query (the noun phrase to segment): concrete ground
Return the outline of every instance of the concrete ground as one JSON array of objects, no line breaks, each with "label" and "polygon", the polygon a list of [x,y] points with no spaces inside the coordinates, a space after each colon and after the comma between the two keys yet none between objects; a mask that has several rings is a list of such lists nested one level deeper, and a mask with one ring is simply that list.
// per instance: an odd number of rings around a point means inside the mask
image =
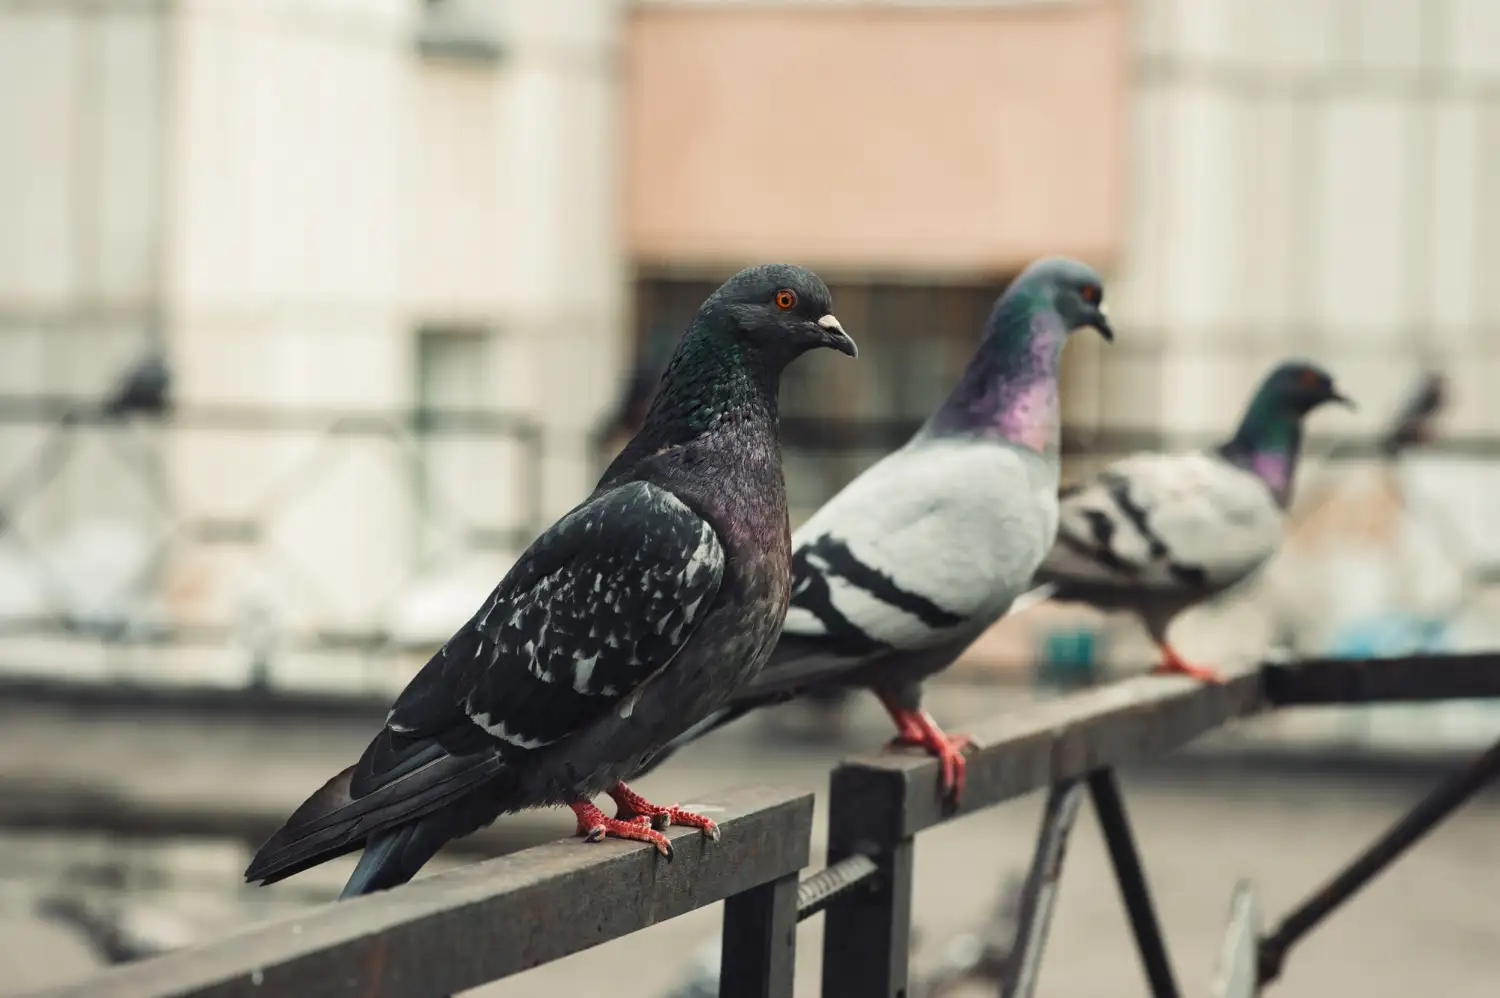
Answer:
[{"label": "concrete ground", "polygon": [[[1184,995],[1207,995],[1235,881],[1251,878],[1272,920],[1319,884],[1424,793],[1429,781],[1187,763],[1126,774],[1127,800]],[[1500,859],[1494,846],[1500,795],[1491,795],[1460,812],[1297,948],[1272,995],[1318,996],[1489,998],[1500,980]],[[189,794],[212,784],[232,787],[235,770],[245,773],[250,795],[291,805],[356,747],[361,733],[326,731],[314,741],[277,736],[254,750],[241,734],[222,732],[173,757],[154,741],[167,735],[141,731],[66,735],[40,721],[7,724],[0,769],[41,769],[111,753],[87,742],[147,744],[160,766],[124,777]],[[918,841],[914,922],[923,941],[915,965],[929,966],[948,937],[977,925],[992,908],[1005,873],[1023,868],[1030,857],[1042,799],[1037,795],[926,833]],[[1131,998],[1147,994],[1097,826],[1087,807],[1072,840],[1038,994],[1055,998]],[[827,730],[812,740],[802,709],[731,728],[639,785],[656,799],[689,801],[699,792],[755,781],[824,789],[828,769],[840,756],[885,737],[887,721],[863,699],[842,735]],[[688,975],[697,950],[716,937],[719,915],[715,907],[472,992],[486,998],[607,992],[611,998],[663,998]],[[336,892],[347,865],[264,891],[238,889],[235,875],[246,857],[239,847],[179,847],[167,865],[191,869],[191,892],[163,873],[136,874],[116,896],[148,898],[156,913],[176,911],[185,936],[206,935]],[[69,931],[12,903],[0,908],[0,995],[91,975],[98,961]],[[110,847],[13,836],[0,839],[0,898],[16,898],[38,884],[59,882],[58,868]],[[944,687],[934,692],[934,712],[960,729],[964,718],[994,712],[1001,694]],[[799,995],[817,995],[821,918],[799,930]],[[570,816],[563,812],[516,819],[518,840],[567,834]],[[820,798],[818,837],[826,825]]]}]

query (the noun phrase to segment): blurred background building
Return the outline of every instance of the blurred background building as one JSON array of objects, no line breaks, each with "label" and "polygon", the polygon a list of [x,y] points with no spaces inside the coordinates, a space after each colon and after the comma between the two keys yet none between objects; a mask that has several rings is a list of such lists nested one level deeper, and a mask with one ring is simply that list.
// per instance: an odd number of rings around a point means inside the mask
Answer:
[{"label": "blurred background building", "polygon": [[[782,392],[788,480],[796,520],[910,433],[957,379],[995,294],[1035,256],[1076,255],[1105,271],[1118,342],[1079,338],[1068,349],[1064,389],[1070,478],[1136,447],[1197,447],[1227,433],[1261,374],[1288,354],[1324,362],[1362,408],[1316,418],[1295,536],[1260,587],[1183,620],[1183,646],[1210,659],[1260,654],[1274,644],[1329,654],[1495,646],[1485,590],[1500,550],[1486,519],[1500,475],[1500,306],[1485,281],[1500,270],[1500,2],[1477,0],[0,0],[0,670],[31,677],[392,690],[463,620],[537,530],[578,499],[640,414],[675,339],[706,293],[739,266],[774,258],[811,265],[830,281],[840,317],[862,347],[859,364],[814,357],[790,370]],[[987,635],[957,674],[1031,682],[1030,665],[1139,665],[1145,646],[1086,612],[1039,611]],[[1336,737],[1399,744],[1468,744],[1495,714],[1462,705],[1341,716]],[[1443,438],[1396,460],[1368,446],[1428,370],[1444,375]],[[160,362],[171,383],[156,404],[109,405],[131,373]]]},{"label": "blurred background building", "polygon": [[[0,537],[0,661],[87,670],[139,667],[232,681],[259,658],[283,666],[286,681],[342,683],[376,657],[416,662],[463,617],[538,527],[582,495],[601,462],[637,415],[685,320],[723,275],[754,260],[791,259],[819,269],[866,350],[858,366],[815,358],[791,371],[783,398],[794,516],[803,517],[876,456],[901,442],[953,384],[994,296],[1029,259],[1060,252],[1105,269],[1123,337],[1114,347],[1079,340],[1068,352],[1065,398],[1076,475],[1132,446],[1194,446],[1226,431],[1258,376],[1289,353],[1329,364],[1365,407],[1326,433],[1370,433],[1427,366],[1448,372],[1452,434],[1497,430],[1497,316],[1481,279],[1500,262],[1499,8],[1485,0],[1386,0],[1345,4],[1291,0],[824,0],[428,0],[54,0],[0,5],[0,137],[0,372],[9,401],[0,442],[5,531]],[[113,425],[77,413],[151,348],[170,370],[174,418]],[[1484,510],[1473,460],[1423,471],[1461,519]]]}]

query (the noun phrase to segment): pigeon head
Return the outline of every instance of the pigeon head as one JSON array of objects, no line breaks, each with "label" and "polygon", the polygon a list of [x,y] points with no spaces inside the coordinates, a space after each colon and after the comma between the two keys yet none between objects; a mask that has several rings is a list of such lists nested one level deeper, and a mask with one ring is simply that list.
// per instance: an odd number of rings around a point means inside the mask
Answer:
[{"label": "pigeon head", "polygon": [[645,458],[709,434],[717,434],[718,446],[732,449],[764,445],[768,437],[774,444],[780,377],[788,363],[813,348],[827,347],[855,357],[857,348],[831,311],[831,296],[824,282],[807,269],[788,265],[765,265],[740,271],[706,299],[679,342],[639,430],[614,461],[601,481],[609,481]]},{"label": "pigeon head", "polygon": [[1113,341],[1114,333],[1107,320],[1103,297],[1103,282],[1099,274],[1089,266],[1078,261],[1061,257],[1054,257],[1035,261],[1015,279],[997,304],[997,313],[1013,300],[1019,311],[1029,314],[1051,309],[1061,320],[1062,328],[1068,332],[1087,327],[1094,328],[1106,341]]},{"label": "pigeon head", "polygon": [[728,331],[745,350],[763,360],[783,365],[811,348],[832,348],[851,357],[857,356],[857,347],[832,312],[831,294],[824,282],[811,271],[793,265],[773,264],[747,268],[734,275],[705,302],[700,317],[707,320],[704,324],[720,332]]},{"label": "pigeon head", "polygon": [[1230,461],[1248,469],[1264,481],[1284,507],[1289,499],[1295,467],[1300,452],[1303,418],[1313,410],[1326,402],[1337,402],[1352,407],[1353,403],[1338,391],[1331,376],[1320,367],[1305,361],[1287,361],[1268,374],[1251,400],[1233,438],[1219,448],[1219,453]]},{"label": "pigeon head", "polygon": [[1288,361],[1275,368],[1264,380],[1256,396],[1264,399],[1268,416],[1276,412],[1299,419],[1324,403],[1335,402],[1353,408],[1353,402],[1337,390],[1331,376],[1322,368],[1305,361]]},{"label": "pigeon head", "polygon": [[1060,257],[1037,260],[1022,272],[997,300],[987,322],[984,340],[948,399],[929,421],[924,431],[937,436],[972,435],[996,437],[1038,452],[1055,454],[1059,443],[1060,419],[1057,384],[1063,346],[1073,331],[1087,326],[1095,329],[1107,340],[1113,340],[1113,331],[1105,317],[1102,281],[1097,272],[1081,262]]}]

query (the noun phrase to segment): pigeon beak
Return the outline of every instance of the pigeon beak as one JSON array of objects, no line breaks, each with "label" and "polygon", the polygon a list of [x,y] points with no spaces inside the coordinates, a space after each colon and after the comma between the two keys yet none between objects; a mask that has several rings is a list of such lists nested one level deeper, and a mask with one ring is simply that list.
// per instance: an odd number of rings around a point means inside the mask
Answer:
[{"label": "pigeon beak", "polygon": [[1358,410],[1354,401],[1336,390],[1330,390],[1330,392],[1328,400],[1344,406],[1352,410]]},{"label": "pigeon beak", "polygon": [[856,344],[843,328],[838,319],[833,314],[827,314],[817,320],[817,324],[824,332],[822,340],[822,344],[847,355],[853,358],[859,356]]},{"label": "pigeon beak", "polygon": [[1108,342],[1113,342],[1115,338],[1114,332],[1107,319],[1106,307],[1101,303],[1095,311],[1092,324],[1101,337]]}]

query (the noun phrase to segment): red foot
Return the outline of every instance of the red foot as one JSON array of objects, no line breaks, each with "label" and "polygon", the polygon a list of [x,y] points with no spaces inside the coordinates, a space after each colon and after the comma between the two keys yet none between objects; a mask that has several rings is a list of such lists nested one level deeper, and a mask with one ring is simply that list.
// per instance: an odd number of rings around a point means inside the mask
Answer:
[{"label": "red foot", "polygon": [[941,781],[945,796],[956,804],[961,799],[966,773],[966,760],[962,751],[973,744],[971,737],[961,734],[949,735],[943,732],[925,710],[910,710],[882,697],[882,701],[899,729],[897,735],[887,744],[891,747],[922,747],[937,757],[941,767]]},{"label": "red foot", "polygon": [[628,817],[632,820],[646,820],[655,829],[664,829],[673,825],[699,828],[712,840],[719,841],[720,833],[715,822],[705,816],[687,811],[675,805],[661,806],[650,803],[621,781],[608,793],[618,806],[618,816],[622,818]]},{"label": "red foot", "polygon": [[595,805],[587,801],[576,802],[570,805],[578,819],[577,834],[594,843],[609,836],[651,842],[661,855],[670,860],[673,854],[672,845],[661,831],[673,825],[699,828],[715,842],[721,837],[717,825],[709,818],[672,806],[654,805],[633,791],[623,781],[607,792],[618,806],[617,818],[609,818]]},{"label": "red foot", "polygon": [[649,819],[641,817],[624,820],[608,817],[593,803],[585,800],[575,802],[569,805],[577,817],[576,835],[583,836],[588,842],[601,842],[607,837],[638,840],[652,843],[660,854],[670,860],[672,856],[672,848],[665,836],[651,828]]},{"label": "red foot", "polygon": [[1211,668],[1192,664],[1183,659],[1170,644],[1163,642],[1159,645],[1162,655],[1162,662],[1152,671],[1156,674],[1176,674],[1185,675],[1206,682],[1220,684],[1225,681],[1218,672]]}]

